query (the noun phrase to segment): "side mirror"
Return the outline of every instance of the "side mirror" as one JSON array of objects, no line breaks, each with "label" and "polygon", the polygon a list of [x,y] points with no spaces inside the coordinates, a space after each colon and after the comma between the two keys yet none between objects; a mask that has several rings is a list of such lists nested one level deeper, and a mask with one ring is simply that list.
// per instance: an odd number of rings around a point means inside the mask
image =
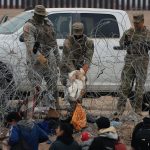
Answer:
[{"label": "side mirror", "polygon": [[19,38],[20,43],[21,42],[24,42],[24,37],[22,33]]},{"label": "side mirror", "polygon": [[0,23],[1,24],[2,24],[6,22],[8,20],[8,16],[6,15],[5,15],[1,18]]}]

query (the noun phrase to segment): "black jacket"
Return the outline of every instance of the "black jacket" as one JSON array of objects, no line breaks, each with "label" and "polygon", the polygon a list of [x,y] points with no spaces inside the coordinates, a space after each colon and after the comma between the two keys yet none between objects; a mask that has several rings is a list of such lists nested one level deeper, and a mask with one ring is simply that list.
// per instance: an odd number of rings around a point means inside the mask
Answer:
[{"label": "black jacket", "polygon": [[115,148],[115,146],[116,140],[110,139],[106,137],[98,137],[94,138],[94,139],[89,149],[90,150],[106,150],[106,149],[110,150],[114,150]]},{"label": "black jacket", "polygon": [[90,147],[89,146],[89,150],[114,150],[115,148],[115,144],[118,139],[118,136],[115,128],[114,127],[110,127],[108,128],[99,130],[99,136],[95,138],[94,139]]},{"label": "black jacket", "polygon": [[56,141],[53,143],[52,144],[49,150],[81,150],[81,148],[77,142],[72,139],[74,138],[62,137],[58,137]]},{"label": "black jacket", "polygon": [[143,122],[138,123],[135,127],[132,134],[131,146],[136,150],[144,150],[148,148],[144,147],[147,145],[145,143],[144,145],[139,142],[141,142],[140,138],[144,139],[144,138],[148,140],[149,144],[150,142],[150,118],[145,117],[143,120]]}]

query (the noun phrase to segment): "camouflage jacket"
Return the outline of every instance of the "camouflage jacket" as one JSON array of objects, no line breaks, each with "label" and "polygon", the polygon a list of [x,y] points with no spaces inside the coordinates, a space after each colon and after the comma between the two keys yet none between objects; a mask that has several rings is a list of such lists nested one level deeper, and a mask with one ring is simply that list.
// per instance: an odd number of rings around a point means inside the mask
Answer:
[{"label": "camouflage jacket", "polygon": [[91,63],[94,51],[94,46],[93,41],[89,39],[86,35],[83,35],[83,38],[78,40],[75,39],[74,36],[68,36],[66,40],[64,42],[63,52],[62,57],[62,61],[61,66],[66,67],[67,67],[70,71],[75,70],[80,68],[85,64],[91,65],[89,64]]},{"label": "camouflage jacket", "polygon": [[145,26],[144,29],[140,30],[136,30],[132,28],[128,29],[130,30],[125,31],[121,39],[120,40],[120,45],[125,48],[127,49],[127,54],[132,55],[137,55],[142,56],[140,55],[148,56],[148,51],[150,48],[150,30],[148,30]]},{"label": "camouflage jacket", "polygon": [[56,40],[55,33],[53,26],[53,25],[49,19],[45,19],[43,23],[44,24],[38,24],[33,18],[29,20],[28,21],[25,25],[23,30],[24,32],[24,38],[27,49],[27,58],[29,62],[30,60],[32,64],[32,53],[33,47],[35,43],[35,42],[39,42],[41,47],[41,51],[40,52],[47,58],[50,53],[50,51],[54,51],[53,52],[56,58],[57,63],[59,64],[60,58],[59,51],[58,53],[58,48]]}]

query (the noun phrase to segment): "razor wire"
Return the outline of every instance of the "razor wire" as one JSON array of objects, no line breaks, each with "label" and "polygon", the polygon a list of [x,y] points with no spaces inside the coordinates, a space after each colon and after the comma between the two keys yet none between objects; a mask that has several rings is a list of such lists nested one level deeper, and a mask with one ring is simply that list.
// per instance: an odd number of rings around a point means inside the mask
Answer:
[{"label": "razor wire", "polygon": [[[105,116],[110,117],[116,110],[116,106],[117,102],[120,83],[121,77],[121,73],[123,68],[124,62],[125,52],[120,50],[116,51],[112,51],[112,49],[107,45],[111,44],[109,39],[102,36],[102,38],[97,38],[97,34],[101,33],[101,28],[106,25],[110,23],[110,20],[103,19],[99,21],[97,25],[92,29],[89,39],[92,35],[96,43],[93,57],[95,60],[91,62],[91,69],[94,73],[89,71],[88,76],[88,86],[95,92],[88,94],[87,93],[88,99],[86,96],[83,100],[83,106],[88,110],[86,111],[96,116]],[[26,49],[21,47],[17,41],[16,45],[13,43],[8,43],[6,36],[4,36],[5,42],[0,48],[1,49],[0,54],[0,100],[1,98],[0,105],[0,121],[1,125],[3,124],[5,117],[9,111],[18,111],[23,102],[27,101],[30,99],[34,99],[34,104],[37,104],[37,107],[48,106],[50,101],[44,101],[44,95],[47,90],[45,85],[46,84],[42,77],[42,84],[38,86],[40,86],[41,90],[37,96],[33,97],[29,96],[29,93],[36,88],[32,87],[27,75],[28,71],[26,61]],[[126,116],[123,118],[126,123],[129,119],[134,120],[133,116],[135,116],[134,112],[131,106],[127,102]],[[112,87],[113,91],[107,91],[103,97],[103,92],[105,92],[105,83]],[[11,104],[13,106],[9,106],[11,100],[18,100],[18,103],[14,104],[15,102]],[[112,39],[111,41],[113,46],[116,39],[113,39],[116,35],[111,35]],[[98,86],[98,89],[95,91],[91,85]],[[26,93],[23,93],[19,90],[23,88],[26,89]],[[53,81],[53,77],[58,76],[60,79],[60,75],[53,74],[52,79]],[[150,80],[148,71],[147,78],[147,83]],[[103,84],[99,86],[97,84],[98,82]],[[104,50],[103,44],[105,44],[106,48]],[[112,96],[112,92],[116,94],[115,96]],[[17,31],[18,37],[21,35]],[[132,99],[133,95],[132,96],[127,98]],[[147,100],[147,104],[149,108],[149,103]],[[62,101],[63,97],[58,100]],[[24,109],[28,109],[26,105]],[[148,98],[149,100],[149,95],[146,95]],[[61,101],[60,105],[64,103]],[[17,51],[15,49],[17,45]],[[17,79],[17,85],[15,84]],[[57,86],[56,84],[51,86]],[[125,117],[128,116],[128,119]],[[93,66],[94,70],[92,70]],[[26,22],[27,20],[23,21]],[[128,125],[125,126],[128,127]]]}]

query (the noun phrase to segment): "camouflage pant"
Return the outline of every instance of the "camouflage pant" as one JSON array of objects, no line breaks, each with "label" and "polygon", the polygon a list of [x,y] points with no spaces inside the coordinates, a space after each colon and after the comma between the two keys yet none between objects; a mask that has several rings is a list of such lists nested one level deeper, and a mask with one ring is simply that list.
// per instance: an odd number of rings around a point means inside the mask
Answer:
[{"label": "camouflage pant", "polygon": [[40,66],[42,65],[35,66],[35,65],[33,66],[29,65],[28,73],[28,77],[32,85],[34,91],[31,93],[33,94],[35,90],[34,88],[37,86],[41,86],[43,78],[45,80],[47,88],[47,95],[46,97],[44,96],[45,105],[55,105],[54,102],[51,101],[51,97],[53,97],[57,102],[58,97],[57,84],[57,79],[58,79],[57,75],[58,71],[57,73],[57,67],[56,60],[53,58],[55,58],[53,55],[52,59],[50,56],[48,66]]},{"label": "camouflage pant", "polygon": [[117,108],[118,112],[122,114],[125,108],[126,104],[127,98],[132,89],[134,81],[135,81],[135,100],[133,104],[132,102],[132,106],[135,110],[135,112],[141,111],[142,109],[142,104],[144,88],[145,80],[146,82],[147,71],[149,59],[148,57],[134,57],[134,58],[130,56],[126,56],[125,60],[125,64],[123,70],[122,69],[121,80],[121,84],[120,88],[118,104],[117,103]]}]

